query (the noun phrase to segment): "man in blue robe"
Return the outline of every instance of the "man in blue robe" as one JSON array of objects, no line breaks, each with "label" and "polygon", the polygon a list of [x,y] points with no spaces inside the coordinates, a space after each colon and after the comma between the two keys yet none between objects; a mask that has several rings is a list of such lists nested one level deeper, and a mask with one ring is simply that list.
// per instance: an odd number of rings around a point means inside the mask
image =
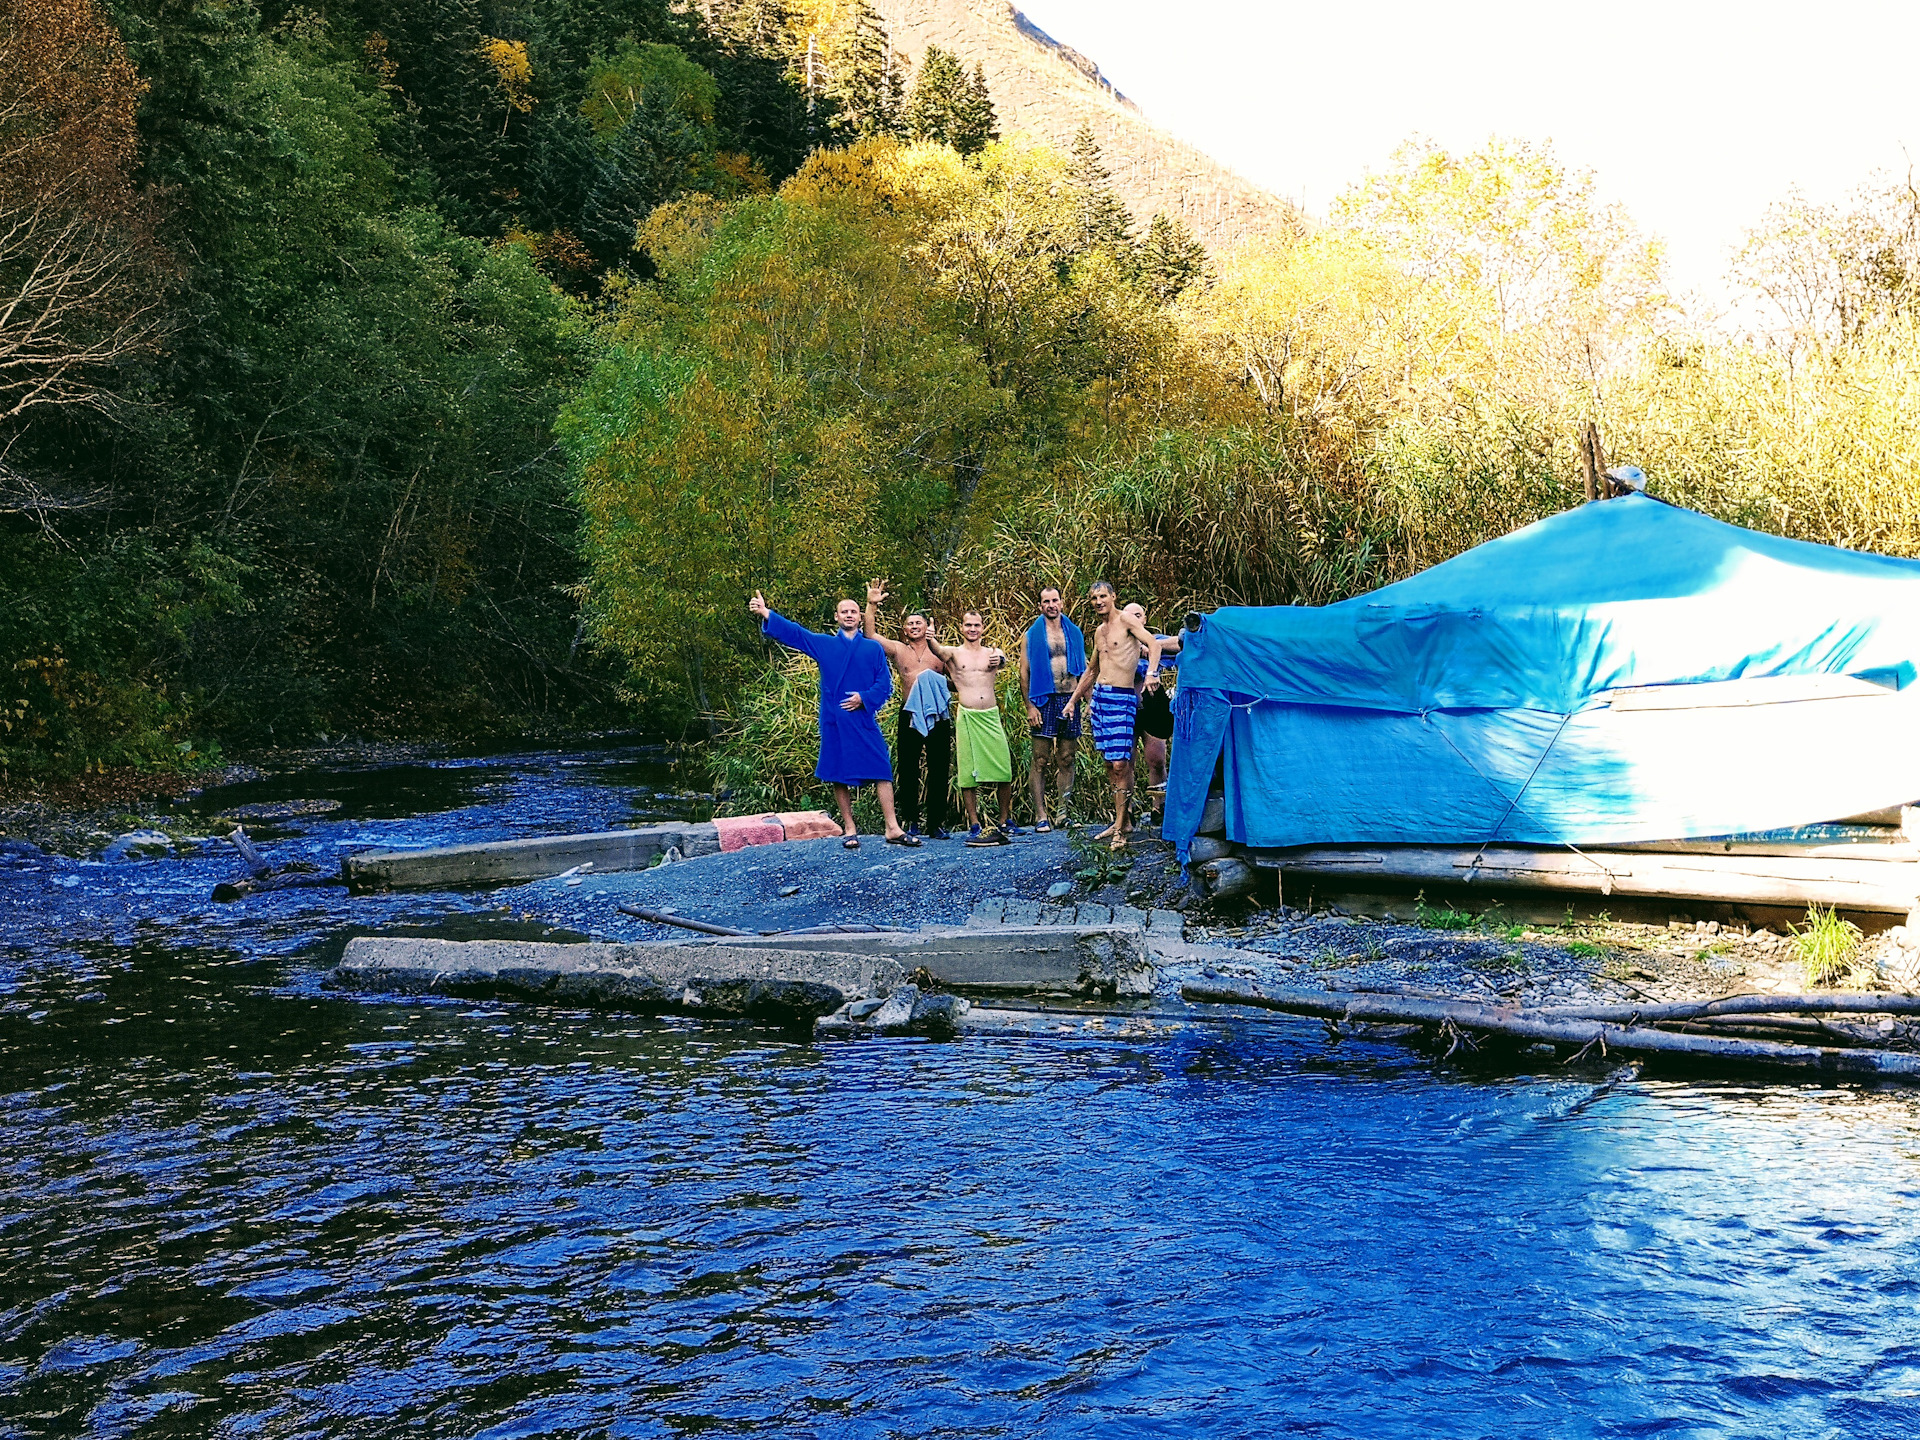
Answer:
[{"label": "man in blue robe", "polygon": [[837,633],[812,633],[773,611],[757,590],[748,605],[769,638],[814,660],[820,669],[819,716],[821,739],[816,777],[833,785],[843,827],[844,847],[859,849],[857,826],[852,813],[851,790],[869,782],[875,784],[884,819],[887,843],[917,848],[920,839],[906,834],[895,817],[891,758],[875,717],[893,694],[892,674],[882,646],[862,633],[862,612],[856,600],[841,599],[836,610]]}]

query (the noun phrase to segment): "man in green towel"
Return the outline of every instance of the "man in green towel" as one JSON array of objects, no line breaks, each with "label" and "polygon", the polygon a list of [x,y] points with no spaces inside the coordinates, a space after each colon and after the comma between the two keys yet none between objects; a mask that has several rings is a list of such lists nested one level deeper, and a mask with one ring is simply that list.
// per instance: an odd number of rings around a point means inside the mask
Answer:
[{"label": "man in green towel", "polygon": [[[981,644],[985,621],[978,611],[967,611],[962,620],[963,646],[947,647],[928,634],[929,649],[945,664],[955,697],[954,720],[957,757],[956,780],[970,829],[969,846],[1010,845],[1007,827],[1011,819],[1012,767],[1010,750],[995,692],[995,675],[1007,663],[1004,651]],[[998,824],[982,825],[979,813],[978,787],[991,784],[998,788]]]}]

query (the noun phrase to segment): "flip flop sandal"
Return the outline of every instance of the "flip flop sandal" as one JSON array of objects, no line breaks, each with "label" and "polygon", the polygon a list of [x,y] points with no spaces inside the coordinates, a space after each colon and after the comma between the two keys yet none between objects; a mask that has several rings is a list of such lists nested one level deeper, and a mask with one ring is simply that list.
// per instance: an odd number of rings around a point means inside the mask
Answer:
[{"label": "flip flop sandal", "polygon": [[843,839],[843,849],[850,850],[858,850],[860,846],[859,838],[850,836]]},{"label": "flip flop sandal", "polygon": [[897,837],[886,837],[885,844],[900,846],[907,848],[920,848],[922,841],[918,837],[904,834]]},{"label": "flip flop sandal", "polygon": [[1035,834],[1047,834],[1051,833],[1053,828],[1050,822],[1045,820],[1041,820],[1032,827]]}]

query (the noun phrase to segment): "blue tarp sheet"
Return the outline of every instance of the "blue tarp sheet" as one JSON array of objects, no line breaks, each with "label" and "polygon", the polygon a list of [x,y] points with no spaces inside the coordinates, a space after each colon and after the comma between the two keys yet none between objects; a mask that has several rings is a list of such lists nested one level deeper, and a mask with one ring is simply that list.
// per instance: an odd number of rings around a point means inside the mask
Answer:
[{"label": "blue tarp sheet", "polygon": [[1225,607],[1184,640],[1164,831],[1186,859],[1217,761],[1224,755],[1228,838],[1260,847],[1350,843],[1612,843],[1758,831],[1813,822],[1920,799],[1920,562],[1766,536],[1636,494],[1580,507],[1527,527],[1379,591],[1328,607]]}]

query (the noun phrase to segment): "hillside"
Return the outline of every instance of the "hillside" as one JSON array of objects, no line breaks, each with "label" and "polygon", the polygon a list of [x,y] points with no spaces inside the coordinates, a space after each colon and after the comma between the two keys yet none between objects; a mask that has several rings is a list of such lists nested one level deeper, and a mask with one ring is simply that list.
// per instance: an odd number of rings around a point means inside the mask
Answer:
[{"label": "hillside", "polygon": [[958,55],[967,68],[982,64],[1005,133],[1024,131],[1064,149],[1083,123],[1089,126],[1102,148],[1116,188],[1142,227],[1159,211],[1182,218],[1210,250],[1229,248],[1247,236],[1291,227],[1295,211],[1288,202],[1235,174],[1200,150],[1156,127],[1105,79],[1093,61],[1041,31],[1006,0],[873,0],[874,7],[892,27],[893,46],[918,64],[929,43]]}]

